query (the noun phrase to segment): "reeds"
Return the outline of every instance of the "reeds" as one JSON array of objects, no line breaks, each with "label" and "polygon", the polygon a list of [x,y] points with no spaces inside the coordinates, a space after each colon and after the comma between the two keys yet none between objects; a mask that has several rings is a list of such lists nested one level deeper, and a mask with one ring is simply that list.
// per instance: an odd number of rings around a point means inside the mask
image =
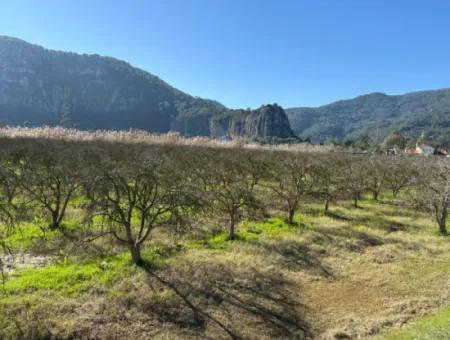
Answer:
[{"label": "reeds", "polygon": [[198,136],[189,138],[181,136],[178,132],[160,133],[152,133],[142,130],[135,129],[125,130],[94,130],[90,131],[59,127],[42,126],[42,127],[7,127],[0,128],[0,138],[13,138],[48,139],[70,141],[99,141],[117,143],[151,144],[164,145],[176,145],[199,146],[223,148],[240,148],[264,150],[278,150],[302,152],[331,152],[339,150],[335,146],[329,145],[325,146],[306,143],[280,144],[276,145],[260,144],[247,141],[241,138],[235,138],[230,141],[225,141],[203,136]]}]

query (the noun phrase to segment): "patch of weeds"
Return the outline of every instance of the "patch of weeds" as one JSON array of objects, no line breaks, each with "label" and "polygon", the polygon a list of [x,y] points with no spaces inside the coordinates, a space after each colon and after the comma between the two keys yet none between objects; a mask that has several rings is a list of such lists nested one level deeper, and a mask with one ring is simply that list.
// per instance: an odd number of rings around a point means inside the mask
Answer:
[{"label": "patch of weeds", "polygon": [[5,238],[5,243],[10,247],[16,250],[24,251],[33,247],[36,243],[55,238],[60,236],[58,231],[52,231],[41,228],[35,223],[24,223],[14,228],[13,232]]},{"label": "patch of weeds", "polygon": [[253,222],[244,221],[237,232],[236,232],[234,240],[229,240],[228,236],[228,232],[223,232],[216,234],[209,235],[201,240],[186,242],[185,244],[186,248],[191,249],[207,248],[212,249],[225,249],[234,242],[241,242],[254,243],[264,238],[270,238],[287,233],[293,233],[306,228],[305,224],[298,221],[291,225],[287,224],[283,219],[275,218],[264,222],[255,223]]},{"label": "patch of weeds", "polygon": [[384,339],[388,340],[425,339],[450,339],[450,308],[448,308],[435,315],[423,318],[412,324],[404,329],[392,331],[387,334]]},{"label": "patch of weeds", "polygon": [[37,218],[35,221],[21,224],[13,228],[11,233],[9,233],[5,239],[5,244],[9,247],[16,251],[24,252],[29,251],[35,248],[42,248],[46,242],[64,237],[70,237],[78,231],[80,222],[77,220],[70,220],[64,221],[59,230],[51,230],[46,226],[45,222]]},{"label": "patch of weeds", "polygon": [[[124,253],[116,256],[101,258],[82,263],[72,262],[66,258],[61,262],[42,268],[31,268],[16,272],[9,277],[0,290],[0,296],[23,295],[39,291],[43,291],[53,294],[66,297],[78,296],[83,293],[92,289],[105,289],[110,287],[115,283],[135,272],[138,268],[131,264],[131,260],[128,253]],[[168,256],[168,250],[160,247],[149,247],[142,251],[143,258],[154,268],[158,268],[163,266],[164,258]]]}]

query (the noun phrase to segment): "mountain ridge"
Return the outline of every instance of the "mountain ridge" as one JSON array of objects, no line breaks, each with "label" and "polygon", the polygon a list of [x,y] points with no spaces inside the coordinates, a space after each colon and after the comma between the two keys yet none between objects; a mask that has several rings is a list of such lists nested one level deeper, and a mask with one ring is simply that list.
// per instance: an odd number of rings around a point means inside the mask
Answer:
[{"label": "mountain ridge", "polygon": [[358,139],[359,135],[368,135],[374,143],[381,143],[386,136],[394,131],[404,134],[410,141],[414,141],[424,132],[430,143],[438,145],[450,145],[450,87],[442,89],[416,91],[398,95],[393,95],[377,92],[361,95],[351,99],[341,100],[318,107],[301,107],[285,109],[293,129],[301,138],[308,138],[317,142],[326,142]]},{"label": "mountain ridge", "polygon": [[[122,129],[137,128],[153,132],[177,131],[186,136],[211,136],[213,117],[228,116],[233,111],[216,101],[192,96],[175,88],[158,77],[125,61],[113,57],[53,50],[12,37],[0,36],[0,120],[3,124],[32,126],[49,125],[60,125],[90,130],[101,129]],[[240,129],[236,131],[223,131],[229,135],[239,133],[239,137],[252,138],[282,137],[280,135],[293,135],[287,118],[272,121],[284,122],[284,126],[267,126],[262,129],[257,129],[257,135],[247,133],[251,128]],[[285,115],[284,110],[277,110],[277,115]],[[244,124],[252,126],[254,122],[246,120]],[[271,120],[265,120],[269,125]],[[229,126],[234,126],[230,121]]]}]

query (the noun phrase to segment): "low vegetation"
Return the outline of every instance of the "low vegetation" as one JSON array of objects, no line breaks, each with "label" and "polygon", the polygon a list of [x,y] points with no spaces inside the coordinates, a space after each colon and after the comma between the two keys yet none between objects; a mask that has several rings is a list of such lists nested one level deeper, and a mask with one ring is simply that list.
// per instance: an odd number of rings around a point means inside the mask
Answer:
[{"label": "low vegetation", "polygon": [[[449,329],[445,319],[449,296],[447,287],[450,270],[450,245],[447,238],[447,214],[450,183],[448,159],[397,157],[230,147],[223,148],[175,143],[124,142],[79,138],[8,138],[1,139],[0,201],[1,233],[0,338],[216,338],[307,338],[333,339],[382,337],[397,338],[444,336]],[[413,320],[436,313],[441,308],[443,312],[408,326]]]}]

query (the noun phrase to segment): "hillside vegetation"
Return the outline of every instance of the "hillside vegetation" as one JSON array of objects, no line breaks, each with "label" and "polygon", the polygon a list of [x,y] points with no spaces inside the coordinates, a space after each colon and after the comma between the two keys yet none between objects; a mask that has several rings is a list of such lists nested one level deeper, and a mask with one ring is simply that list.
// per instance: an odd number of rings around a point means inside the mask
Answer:
[{"label": "hillside vegetation", "polygon": [[49,50],[14,38],[0,36],[0,121],[2,125],[35,127],[45,125],[53,126],[58,125],[87,130],[109,129],[124,130],[135,128],[152,132],[166,133],[174,130],[185,136],[209,136],[218,137],[229,136],[263,140],[295,138],[283,109],[276,105],[267,105],[255,110],[232,110],[215,101],[194,97],[175,88],[150,73],[117,59],[95,55],[89,55]]},{"label": "hillside vegetation", "polygon": [[316,108],[292,108],[286,110],[294,131],[302,138],[310,138],[315,141],[326,141],[356,139],[362,134],[368,134],[374,142],[381,143],[388,134],[394,131],[398,131],[408,137],[414,143],[423,131],[434,144],[450,146],[449,134],[450,130],[450,89],[434,90],[392,96],[381,93],[374,93],[357,97],[353,99],[340,101]]},{"label": "hillside vegetation", "polygon": [[394,337],[398,334],[447,334],[441,329],[420,327],[420,323],[445,326],[440,313],[406,329],[410,322],[449,307],[448,283],[450,248],[447,237],[447,214],[450,183],[449,160],[358,155],[334,152],[322,153],[231,147],[220,148],[166,143],[122,143],[104,140],[73,140],[10,137],[1,139],[0,198],[2,283],[0,287],[0,338],[66,339],[81,338],[161,338],[214,339],[295,338],[343,339],[348,338]]}]

